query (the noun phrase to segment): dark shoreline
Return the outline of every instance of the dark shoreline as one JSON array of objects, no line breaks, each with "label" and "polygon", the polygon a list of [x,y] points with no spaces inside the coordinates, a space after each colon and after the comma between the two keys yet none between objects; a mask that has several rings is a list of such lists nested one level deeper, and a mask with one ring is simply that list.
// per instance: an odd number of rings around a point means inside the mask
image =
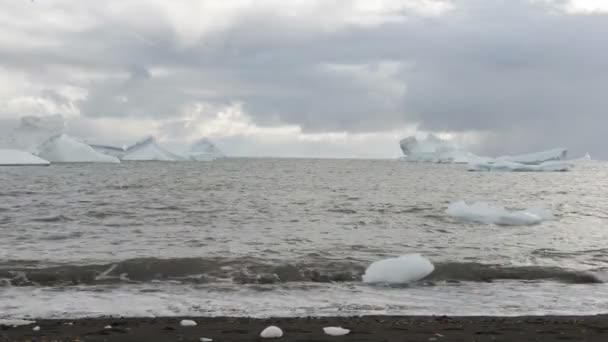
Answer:
[{"label": "dark shoreline", "polygon": [[[279,341],[426,341],[461,341],[465,342],[496,341],[520,342],[525,341],[608,341],[608,314],[595,316],[539,316],[503,317],[395,316],[331,317],[289,318],[271,318],[263,319],[228,317],[114,318],[102,318],[67,320],[37,320],[35,324],[16,327],[0,326],[0,341],[122,341],[126,342],[185,341],[199,342],[203,336],[218,341],[260,341],[259,334],[266,326],[275,325],[283,329],[284,335]],[[341,326],[351,330],[350,335],[338,337],[326,336],[321,329],[328,326]],[[194,327],[180,327],[181,319],[191,319],[199,324]],[[41,331],[33,332],[34,326],[39,326]],[[112,325],[111,329],[103,328]]]}]

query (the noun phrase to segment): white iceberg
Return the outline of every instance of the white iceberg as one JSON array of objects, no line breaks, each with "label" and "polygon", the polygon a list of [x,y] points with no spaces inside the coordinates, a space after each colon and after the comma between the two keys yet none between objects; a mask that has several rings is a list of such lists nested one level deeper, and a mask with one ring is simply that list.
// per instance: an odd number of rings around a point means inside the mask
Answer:
[{"label": "white iceberg", "polygon": [[549,161],[537,165],[525,164],[501,160],[481,160],[479,161],[469,163],[468,168],[469,171],[484,172],[488,172],[492,171],[499,172],[565,172],[570,170],[573,166],[571,163],[562,161]]},{"label": "white iceberg", "polygon": [[418,254],[410,254],[399,257],[381,260],[373,263],[367,268],[362,278],[364,283],[378,284],[405,284],[423,279],[434,271],[434,265],[427,259]]},{"label": "white iceberg", "polygon": [[38,147],[38,156],[53,163],[76,162],[87,162],[110,163],[120,163],[119,159],[114,157],[103,154],[96,151],[91,147],[85,143],[77,140],[64,134],[60,134],[60,135],[52,137]]},{"label": "white iceberg", "polygon": [[532,208],[524,210],[517,210],[509,211],[503,207],[483,202],[477,202],[470,205],[463,201],[459,201],[449,205],[446,213],[451,216],[463,221],[510,226],[531,225],[538,224],[546,220],[551,220],[555,218],[549,210],[542,208]]},{"label": "white iceberg", "polygon": [[567,150],[564,148],[558,148],[545,151],[531,153],[519,155],[511,156],[501,156],[496,158],[497,160],[502,161],[515,162],[515,163],[536,165],[551,161],[556,161],[565,160],[567,157]]},{"label": "white iceberg", "polygon": [[34,165],[50,165],[49,161],[45,160],[33,155],[29,152],[11,149],[0,149],[0,166],[11,166]]},{"label": "white iceberg", "polygon": [[122,159],[126,161],[177,161],[184,160],[184,158],[178,155],[164,149],[158,145],[154,137],[149,137],[133,145],[127,149]]},{"label": "white iceberg", "polygon": [[203,138],[193,143],[189,151],[186,155],[188,159],[195,161],[212,161],[225,156],[208,138]]}]

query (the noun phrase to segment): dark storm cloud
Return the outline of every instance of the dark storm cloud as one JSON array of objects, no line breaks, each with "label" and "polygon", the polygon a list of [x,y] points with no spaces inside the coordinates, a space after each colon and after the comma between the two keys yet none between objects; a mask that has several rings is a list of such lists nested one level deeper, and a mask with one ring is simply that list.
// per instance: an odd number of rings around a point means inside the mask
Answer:
[{"label": "dark storm cloud", "polygon": [[4,65],[29,70],[66,64],[77,70],[117,73],[122,76],[95,79],[85,85],[88,95],[79,105],[83,115],[93,117],[149,117],[171,119],[187,106],[200,101],[219,106],[237,102],[259,125],[298,124],[307,132],[347,131],[367,132],[388,130],[410,124],[418,124],[422,130],[486,133],[478,152],[511,152],[562,145],[570,147],[577,153],[589,150],[605,158],[603,131],[608,124],[608,97],[604,95],[608,85],[608,16],[568,14],[546,4],[519,0],[464,0],[454,2],[454,9],[439,17],[423,17],[407,12],[400,13],[404,20],[371,26],[345,26],[335,30],[315,30],[316,18],[306,18],[293,22],[267,11],[255,11],[242,16],[232,25],[204,36],[194,44],[180,45],[175,32],[159,13],[150,13],[153,29],[139,30],[124,22],[111,20],[84,31],[65,34],[58,45],[25,52],[0,47],[0,59]]}]

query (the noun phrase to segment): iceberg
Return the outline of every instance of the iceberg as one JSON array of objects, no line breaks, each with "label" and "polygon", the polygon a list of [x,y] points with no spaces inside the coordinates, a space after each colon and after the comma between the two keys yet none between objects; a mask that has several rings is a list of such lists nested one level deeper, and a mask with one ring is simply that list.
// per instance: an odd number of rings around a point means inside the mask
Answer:
[{"label": "iceberg", "polygon": [[113,163],[117,163],[121,162],[118,158],[110,156],[97,152],[90,146],[84,143],[64,134],[60,134],[49,139],[43,143],[37,148],[38,152],[36,155],[53,163],[78,162],[90,162]]},{"label": "iceberg", "polygon": [[571,163],[560,161],[548,161],[537,165],[517,163],[508,161],[498,160],[498,161],[489,159],[484,161],[482,160],[469,163],[468,167],[468,171],[481,172],[559,172],[564,172],[568,171],[573,167]]},{"label": "iceberg", "polygon": [[188,159],[195,161],[212,161],[225,156],[208,138],[203,138],[193,143],[189,151],[186,155]]},{"label": "iceberg", "polygon": [[510,211],[502,207],[483,202],[477,202],[470,205],[463,201],[459,201],[449,205],[446,211],[447,214],[462,221],[510,226],[531,225],[538,224],[546,220],[552,220],[554,217],[551,212],[543,208],[532,208],[525,210],[520,210]]},{"label": "iceberg", "polygon": [[423,279],[434,271],[434,265],[427,259],[418,254],[410,254],[399,257],[384,259],[373,263],[367,268],[362,278],[364,283],[377,284],[405,284]]},{"label": "iceberg", "polygon": [[418,136],[413,136],[405,138],[400,141],[400,146],[405,156],[401,159],[410,162],[452,163],[460,163],[465,164],[470,162],[479,160],[483,158],[465,150],[461,146],[439,138],[432,134],[430,134],[425,138]]},{"label": "iceberg", "polygon": [[544,162],[565,160],[567,157],[567,150],[564,148],[558,148],[545,151],[512,156],[501,156],[496,158],[497,160],[504,161],[513,162],[523,164],[529,164],[536,165],[544,163]]},{"label": "iceberg", "polygon": [[149,137],[126,149],[125,153],[121,160],[130,161],[177,161],[184,160],[184,158],[176,154],[169,152],[158,145],[154,137]]},{"label": "iceberg", "polygon": [[118,158],[118,159],[122,159],[126,151],[124,147],[119,147],[107,145],[91,144],[89,144],[94,150],[100,153]]},{"label": "iceberg", "polygon": [[33,155],[29,152],[11,149],[0,149],[0,166],[11,166],[34,165],[50,165],[49,161],[45,160]]}]

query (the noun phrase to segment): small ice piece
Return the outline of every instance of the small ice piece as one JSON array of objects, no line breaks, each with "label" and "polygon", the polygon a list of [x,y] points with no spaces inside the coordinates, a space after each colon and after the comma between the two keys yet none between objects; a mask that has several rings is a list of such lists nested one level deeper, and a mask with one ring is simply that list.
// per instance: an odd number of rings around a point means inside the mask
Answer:
[{"label": "small ice piece", "polygon": [[279,327],[273,326],[269,326],[262,331],[260,335],[261,338],[280,338],[283,336],[283,332]]},{"label": "small ice piece", "polygon": [[197,323],[195,321],[191,320],[182,320],[180,323],[180,325],[184,327],[188,327],[197,326]]},{"label": "small ice piece", "polygon": [[374,262],[367,268],[362,278],[364,283],[379,284],[405,284],[423,279],[435,270],[432,263],[427,259],[418,254],[410,254],[394,258],[390,258]]},{"label": "small ice piece", "polygon": [[32,329],[35,333],[36,332],[40,331],[41,328],[38,326],[37,326]]},{"label": "small ice piece", "polygon": [[200,342],[211,342],[214,340],[210,338],[201,337],[203,338],[200,338]]},{"label": "small ice piece", "polygon": [[446,213],[451,216],[463,221],[510,226],[527,225],[531,225],[538,224],[545,220],[550,220],[555,218],[550,211],[544,208],[530,208],[526,210],[519,210],[509,211],[503,207],[483,202],[477,202],[470,205],[463,201],[459,201],[449,205]]},{"label": "small ice piece", "polygon": [[341,327],[324,327],[323,330],[325,334],[332,336],[341,336],[346,335],[350,333],[350,331],[349,329],[345,329]]},{"label": "small ice piece", "polygon": [[110,325],[108,325],[103,328],[107,330],[108,329],[112,329],[112,326]]},{"label": "small ice piece", "polygon": [[63,324],[66,325],[73,326],[74,324],[74,322],[67,322]]}]

